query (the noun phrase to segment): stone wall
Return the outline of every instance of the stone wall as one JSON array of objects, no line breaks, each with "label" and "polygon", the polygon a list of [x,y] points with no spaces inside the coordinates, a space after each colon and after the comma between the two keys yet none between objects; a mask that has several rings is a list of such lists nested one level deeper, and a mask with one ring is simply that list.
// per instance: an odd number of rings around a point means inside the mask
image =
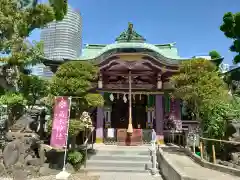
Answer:
[{"label": "stone wall", "polygon": [[157,153],[157,157],[158,167],[159,168],[161,173],[165,180],[196,180],[198,179],[193,179],[189,177],[188,177],[181,172],[174,168],[174,166],[168,158],[163,155],[163,153],[162,149],[159,149]]}]

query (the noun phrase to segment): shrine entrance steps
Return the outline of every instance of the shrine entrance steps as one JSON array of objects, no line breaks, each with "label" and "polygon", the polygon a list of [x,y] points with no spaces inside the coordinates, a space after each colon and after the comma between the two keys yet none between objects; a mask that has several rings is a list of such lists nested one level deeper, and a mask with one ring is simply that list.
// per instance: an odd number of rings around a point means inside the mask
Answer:
[{"label": "shrine entrance steps", "polygon": [[89,174],[105,173],[109,172],[114,173],[130,173],[137,174],[141,173],[141,174],[145,173],[146,175],[150,174],[147,167],[151,167],[150,156],[149,148],[151,148],[151,146],[127,146],[105,145],[95,145],[94,148],[96,150],[96,154],[91,156],[89,160],[87,160],[87,164],[85,170]]}]

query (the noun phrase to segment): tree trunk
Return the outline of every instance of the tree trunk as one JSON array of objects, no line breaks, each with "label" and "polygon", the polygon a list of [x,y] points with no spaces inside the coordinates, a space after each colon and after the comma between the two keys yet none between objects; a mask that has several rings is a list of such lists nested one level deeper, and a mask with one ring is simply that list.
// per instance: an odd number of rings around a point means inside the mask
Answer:
[{"label": "tree trunk", "polygon": [[76,135],[73,135],[71,138],[71,149],[76,149]]},{"label": "tree trunk", "polygon": [[14,81],[14,85],[17,92],[19,91],[18,81],[19,81],[20,76],[19,69],[17,65],[15,65],[14,68],[16,75],[16,77]]}]

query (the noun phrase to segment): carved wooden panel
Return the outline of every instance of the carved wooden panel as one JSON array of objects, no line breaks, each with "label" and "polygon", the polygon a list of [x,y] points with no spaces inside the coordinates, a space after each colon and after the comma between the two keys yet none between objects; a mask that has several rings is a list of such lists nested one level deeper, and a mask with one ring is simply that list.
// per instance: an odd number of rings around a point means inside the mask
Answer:
[{"label": "carved wooden panel", "polygon": [[172,85],[170,82],[164,82],[163,85],[163,89],[174,89],[173,83]]},{"label": "carved wooden panel", "polygon": [[127,130],[125,129],[117,129],[117,144],[120,145],[126,145]]},{"label": "carved wooden panel", "polygon": [[[106,84],[105,83],[104,88],[111,89],[129,89],[129,84],[124,84],[113,83],[109,84]],[[155,85],[149,84],[132,84],[132,88],[135,89],[155,89],[156,87]]]},{"label": "carved wooden panel", "polygon": [[134,146],[141,145],[142,145],[142,129],[134,129],[133,132],[132,136],[130,136],[130,145]]}]

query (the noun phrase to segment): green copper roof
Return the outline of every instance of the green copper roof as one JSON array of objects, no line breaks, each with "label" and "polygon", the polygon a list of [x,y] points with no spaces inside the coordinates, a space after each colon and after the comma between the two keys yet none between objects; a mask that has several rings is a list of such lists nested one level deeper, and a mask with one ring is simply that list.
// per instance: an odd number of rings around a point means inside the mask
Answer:
[{"label": "green copper roof", "polygon": [[114,44],[104,45],[100,46],[102,47],[92,45],[88,45],[83,49],[82,56],[78,58],[80,59],[78,60],[85,60],[94,59],[99,56],[106,52],[114,49],[127,48],[137,48],[148,49],[160,54],[168,58],[178,59],[182,59],[178,56],[177,48],[173,46],[174,47],[168,46],[170,45],[162,46],[156,46],[152,44],[144,43],[112,43]]},{"label": "green copper roof", "polygon": [[155,53],[157,57],[161,56],[161,59],[165,59],[169,62],[173,60],[173,61],[176,60],[172,63],[176,63],[176,61],[183,59],[179,57],[175,43],[165,44],[155,44],[157,45],[150,44],[145,42],[145,38],[140,35],[135,31],[133,30],[133,26],[130,22],[128,28],[128,29],[122,32],[119,37],[116,38],[116,42],[112,44],[105,45],[99,44],[94,44],[86,45],[84,49],[83,47],[81,58],[80,56],[78,60],[88,60],[95,59],[105,53],[119,49],[137,49],[148,50],[153,53]]}]

